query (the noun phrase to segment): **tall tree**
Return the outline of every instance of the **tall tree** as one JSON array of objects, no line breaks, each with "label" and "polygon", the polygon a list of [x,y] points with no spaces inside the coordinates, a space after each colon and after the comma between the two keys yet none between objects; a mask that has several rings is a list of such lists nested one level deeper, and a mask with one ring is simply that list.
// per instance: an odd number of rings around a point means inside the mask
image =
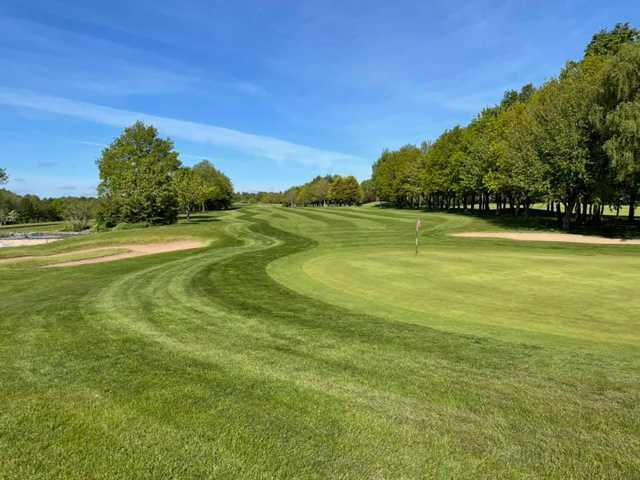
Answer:
[{"label": "tall tree", "polygon": [[575,208],[581,197],[589,192],[589,187],[593,181],[594,163],[596,159],[593,153],[594,126],[590,118],[596,102],[599,69],[596,62],[592,64],[579,64],[571,63],[563,70],[560,79],[550,81],[533,96],[531,108],[538,152],[544,164],[545,176],[550,196],[564,205],[564,214],[561,221],[563,229],[568,229]]},{"label": "tall tree", "polygon": [[77,198],[75,199],[70,199],[64,203],[63,217],[68,223],[68,224],[73,231],[81,231],[87,229],[90,221],[93,216],[93,204],[90,200]]},{"label": "tall tree", "polygon": [[216,210],[229,208],[233,201],[234,190],[230,179],[219,170],[208,160],[203,160],[192,167],[194,173],[202,179],[208,187],[203,206],[212,209]]},{"label": "tall tree", "polygon": [[617,55],[610,60],[606,66],[602,78],[601,111],[604,118],[603,126],[607,140],[604,147],[612,162],[616,176],[626,191],[629,204],[629,220],[633,221],[635,214],[635,206],[640,188],[640,44],[628,44],[621,47]]},{"label": "tall tree", "polygon": [[544,172],[544,166],[538,154],[536,146],[533,128],[533,119],[525,103],[518,102],[499,115],[497,129],[500,133],[496,149],[498,153],[495,171],[487,177],[486,181],[492,186],[492,190],[510,199],[517,215],[519,206],[522,205],[526,216],[530,205],[545,191]]},{"label": "tall tree", "polygon": [[1,168],[0,169],[0,186],[8,181],[8,175],[5,169]]},{"label": "tall tree", "polygon": [[97,162],[101,181],[98,187],[98,192],[101,203],[98,215],[98,222],[108,226],[123,222],[174,223],[177,219],[177,203],[172,178],[180,166],[180,162],[170,140],[159,138],[157,130],[152,126],[148,126],[139,121],[129,127],[108,147],[104,149],[100,158]]},{"label": "tall tree", "polygon": [[174,177],[174,184],[179,207],[186,215],[189,221],[191,217],[191,214],[197,206],[202,204],[210,195],[208,186],[204,179],[193,170],[189,168],[181,168],[176,173]]},{"label": "tall tree", "polygon": [[343,178],[342,193],[342,200],[345,204],[350,205],[356,205],[360,204],[362,197],[362,193],[358,180],[353,176],[348,176]]},{"label": "tall tree", "polygon": [[614,55],[618,53],[623,45],[631,43],[640,43],[640,31],[630,26],[629,23],[617,23],[613,29],[609,31],[604,29],[594,35],[585,50],[585,57],[597,55],[600,56]]},{"label": "tall tree", "polygon": [[365,203],[370,203],[376,201],[376,196],[373,183],[371,179],[367,179],[360,183],[360,185],[362,192],[362,197],[363,195],[362,201]]}]

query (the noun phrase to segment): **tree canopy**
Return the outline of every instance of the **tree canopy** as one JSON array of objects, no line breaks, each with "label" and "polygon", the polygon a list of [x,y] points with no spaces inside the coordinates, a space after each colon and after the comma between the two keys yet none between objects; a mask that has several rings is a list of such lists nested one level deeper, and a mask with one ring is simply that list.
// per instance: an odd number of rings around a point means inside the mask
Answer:
[{"label": "tree canopy", "polygon": [[362,200],[362,192],[358,180],[352,176],[326,175],[328,176],[318,176],[303,185],[291,187],[283,195],[283,204],[293,207],[298,206],[326,206],[330,205],[343,206],[359,205]]},{"label": "tree canopy", "polygon": [[100,181],[98,192],[101,203],[98,218],[99,222],[109,226],[122,222],[132,223],[143,222],[154,224],[176,222],[178,208],[173,182],[173,177],[181,165],[173,144],[169,139],[161,139],[154,127],[139,121],[127,129],[108,147],[104,149],[98,162]]},{"label": "tree canopy", "polygon": [[192,167],[192,169],[197,177],[202,181],[205,186],[206,193],[201,197],[201,206],[203,210],[207,208],[215,210],[228,208],[232,205],[234,193],[233,185],[229,178],[220,171],[209,160],[203,160]]},{"label": "tree canopy", "polygon": [[611,31],[604,29],[594,35],[592,39],[585,49],[585,56],[600,56],[613,55],[617,54],[622,46],[631,43],[640,43],[640,31],[630,26],[629,23],[617,23]]},{"label": "tree canopy", "polygon": [[489,210],[493,204],[498,214],[506,210],[518,214],[522,210],[525,215],[533,202],[544,202],[557,213],[561,225],[567,229],[575,219],[599,222],[604,205],[630,204],[629,218],[633,220],[640,182],[640,33],[627,24],[617,24],[614,29],[597,33],[587,47],[585,57],[578,62],[568,62],[557,78],[553,78],[537,88],[528,83],[518,91],[508,90],[499,104],[483,110],[467,126],[454,126],[432,142],[425,142],[422,146],[407,145],[395,151],[385,150],[373,165],[371,182],[376,197],[400,207],[456,208]]}]

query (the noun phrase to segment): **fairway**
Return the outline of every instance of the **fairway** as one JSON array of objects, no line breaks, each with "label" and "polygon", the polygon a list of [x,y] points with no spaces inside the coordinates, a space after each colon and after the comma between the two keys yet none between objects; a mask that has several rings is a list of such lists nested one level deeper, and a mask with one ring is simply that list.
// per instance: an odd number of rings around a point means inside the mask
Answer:
[{"label": "fairway", "polygon": [[[41,268],[52,260],[0,263],[0,298],[4,298],[0,322],[0,478],[317,478],[483,478],[640,479],[640,297],[637,292],[640,275],[640,245],[597,245],[453,237],[452,233],[505,230],[485,219],[463,215],[365,207],[291,208],[260,205],[202,215],[177,225],[104,233],[27,248],[0,250],[0,259],[23,255],[69,254],[82,261],[81,251],[99,247],[118,255],[123,245],[191,241],[205,247],[67,268]],[[419,255],[414,250],[416,216],[423,222]]]}]

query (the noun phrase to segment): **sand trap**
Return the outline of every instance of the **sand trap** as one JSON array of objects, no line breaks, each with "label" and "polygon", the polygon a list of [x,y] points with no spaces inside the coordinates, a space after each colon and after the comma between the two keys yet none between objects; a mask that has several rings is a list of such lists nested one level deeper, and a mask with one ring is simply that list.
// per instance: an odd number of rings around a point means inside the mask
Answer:
[{"label": "sand trap", "polygon": [[61,240],[61,238],[50,238],[46,239],[0,239],[0,248],[7,247],[12,247],[27,246],[45,244]]},{"label": "sand trap", "polygon": [[453,236],[460,237],[486,238],[497,238],[524,241],[539,241],[556,242],[575,243],[592,244],[615,245],[640,245],[640,240],[629,240],[576,234],[554,233],[516,232],[467,232],[465,233],[453,234]]},{"label": "sand trap", "polygon": [[3,259],[0,259],[0,263],[9,263],[18,262],[26,260],[59,258],[64,256],[98,252],[106,250],[121,249],[126,249],[126,252],[100,257],[63,262],[45,266],[45,268],[73,266],[108,262],[130,258],[155,254],[200,248],[206,245],[208,242],[193,240],[183,240],[163,243],[147,244],[133,244],[113,245],[82,250],[78,250],[45,256],[26,256]]}]

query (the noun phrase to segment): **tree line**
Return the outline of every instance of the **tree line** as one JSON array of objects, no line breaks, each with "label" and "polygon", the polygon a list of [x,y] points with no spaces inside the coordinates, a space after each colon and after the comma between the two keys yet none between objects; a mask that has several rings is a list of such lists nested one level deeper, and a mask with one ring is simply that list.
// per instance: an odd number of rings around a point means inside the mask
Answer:
[{"label": "tree line", "polygon": [[[104,150],[97,162],[100,178],[97,198],[77,197],[48,198],[42,199],[35,195],[19,195],[4,189],[0,189],[0,224],[23,223],[66,220],[70,229],[79,230],[87,228],[91,219],[95,218],[97,228],[111,228],[123,223],[168,224],[176,222],[180,211],[189,219],[194,211],[228,209],[232,204],[234,192],[231,180],[206,159],[191,167],[183,166],[171,140],[159,138],[157,130],[153,126],[138,122],[129,127]],[[0,184],[7,183],[8,175],[5,169],[0,168]]]},{"label": "tree line", "polygon": [[[70,196],[54,198],[41,198],[36,195],[20,195],[5,189],[0,189],[0,226],[5,225],[25,223],[51,222],[64,220],[68,222],[68,229],[79,230],[83,228],[81,218],[86,216],[88,221],[93,215],[97,202],[96,198]],[[82,209],[85,213],[81,214]]]},{"label": "tree line", "polygon": [[171,140],[159,138],[156,128],[138,121],[128,128],[105,149],[97,161],[100,177],[98,192],[99,201],[96,216],[97,224],[101,227],[112,227],[122,223],[167,224],[176,222],[180,211],[190,219],[192,212],[228,208],[232,205],[233,187],[230,179],[205,159],[191,168],[183,166]]},{"label": "tree line", "polygon": [[398,207],[445,209],[455,208],[487,211],[494,208],[498,214],[505,212],[527,215],[531,204],[542,202],[557,216],[562,227],[568,229],[571,222],[601,222],[605,205],[619,209],[624,205],[629,207],[629,219],[633,221],[640,183],[640,32],[627,24],[619,24],[609,31],[603,30],[593,36],[581,60],[568,62],[559,75],[536,88],[530,84],[517,91],[507,91],[500,104],[483,110],[467,125],[449,129],[433,142],[424,142],[421,146],[408,145],[394,151],[385,150],[372,167],[372,189],[375,196]]},{"label": "tree line", "polygon": [[236,194],[235,201],[242,203],[256,203],[279,204],[290,207],[303,206],[351,206],[376,200],[370,180],[361,183],[353,176],[326,175],[324,176],[317,176],[308,182],[301,185],[293,186],[283,192],[243,192]]},{"label": "tree line", "polygon": [[306,183],[299,186],[294,186],[288,189],[284,194],[284,199],[283,204],[291,207],[300,206],[346,206],[359,205],[362,201],[362,192],[358,180],[353,176],[327,175],[325,176],[318,176]]},{"label": "tree line", "polygon": [[267,191],[259,191],[257,192],[236,192],[234,195],[234,202],[242,204],[252,204],[256,203],[275,204],[283,204],[285,197],[283,192],[275,191],[277,192]]}]

